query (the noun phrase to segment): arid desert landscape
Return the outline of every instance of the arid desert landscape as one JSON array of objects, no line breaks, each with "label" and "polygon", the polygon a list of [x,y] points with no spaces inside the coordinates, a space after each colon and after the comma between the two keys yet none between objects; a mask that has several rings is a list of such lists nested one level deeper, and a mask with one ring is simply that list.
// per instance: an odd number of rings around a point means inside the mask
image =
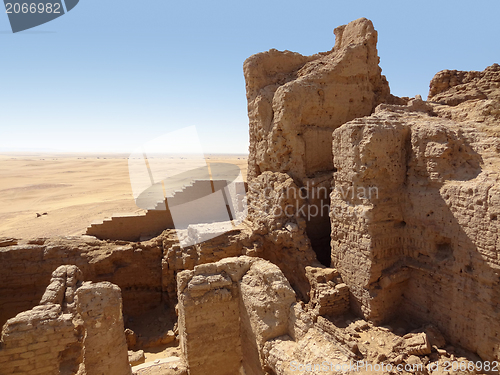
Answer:
[{"label": "arid desert landscape", "polygon": [[[361,18],[335,28],[335,46],[329,51],[308,56],[274,49],[247,57],[243,66],[248,106],[250,144],[248,155],[209,155],[206,160],[214,167],[209,177],[199,174],[169,198],[163,197],[146,212],[136,206],[128,183],[127,155],[2,155],[0,161],[0,326],[0,374],[109,375],[188,375],[409,374],[422,375],[499,374],[500,350],[500,65],[492,61],[483,71],[440,70],[430,81],[428,98],[394,96],[379,65],[377,30],[369,19]],[[214,174],[216,163],[233,163],[241,169],[245,183]],[[165,188],[148,165],[151,194]],[[219,210],[227,220],[213,219],[208,213]],[[179,228],[179,217],[188,220]]]},{"label": "arid desert landscape", "polygon": [[[129,154],[95,154],[33,153],[0,153],[0,236],[10,236],[20,238],[66,236],[83,235],[92,221],[101,220],[114,214],[139,213],[145,211],[137,207],[132,194],[127,158]],[[215,162],[229,163],[239,166],[246,179],[247,155],[206,155],[206,163]],[[186,164],[180,157],[179,160],[170,159],[169,164],[184,168]],[[37,218],[37,213],[42,215]]]}]

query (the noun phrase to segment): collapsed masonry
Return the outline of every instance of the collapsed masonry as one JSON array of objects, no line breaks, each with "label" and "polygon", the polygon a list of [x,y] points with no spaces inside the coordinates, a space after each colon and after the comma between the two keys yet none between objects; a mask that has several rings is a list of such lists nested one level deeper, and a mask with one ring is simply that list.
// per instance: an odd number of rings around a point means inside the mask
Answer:
[{"label": "collapsed masonry", "polygon": [[82,272],[75,266],[60,266],[54,271],[49,285],[44,293],[39,305],[30,310],[20,313],[6,322],[2,331],[2,346],[0,352],[0,370],[2,374],[22,373],[27,374],[97,374],[122,375],[131,374],[127,353],[123,322],[120,289],[115,285],[108,282],[92,283],[82,281]]},{"label": "collapsed masonry", "polygon": [[[125,323],[163,305],[177,308],[180,345],[190,374],[296,374],[293,364],[326,362],[338,365],[361,360],[371,364],[423,365],[453,360],[500,360],[500,237],[500,187],[498,174],[500,162],[500,66],[495,64],[481,72],[442,71],[431,82],[428,101],[393,97],[378,65],[376,46],[377,34],[369,20],[360,19],[335,29],[336,43],[332,51],[311,56],[273,50],[250,57],[244,64],[250,120],[250,145],[247,220],[229,232],[198,244],[181,248],[175,231],[169,230],[147,242],[102,241],[92,237],[0,241],[0,325],[25,310],[37,310],[53,270],[63,263],[79,266],[84,280],[111,282],[121,288]],[[93,347],[80,339],[73,350],[62,349],[58,364],[76,356]],[[0,350],[0,359],[8,348],[6,336]],[[424,368],[419,373],[432,373]]]}]

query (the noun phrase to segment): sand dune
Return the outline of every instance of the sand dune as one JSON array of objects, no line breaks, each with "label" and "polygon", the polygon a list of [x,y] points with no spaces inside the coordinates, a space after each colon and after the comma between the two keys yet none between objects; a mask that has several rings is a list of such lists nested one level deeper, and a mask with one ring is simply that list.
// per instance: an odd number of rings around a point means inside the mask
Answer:
[{"label": "sand dune", "polygon": [[[81,154],[11,154],[0,154],[0,236],[23,238],[77,235],[83,234],[90,223],[95,220],[101,220],[116,213],[126,213],[143,212],[135,204],[132,193],[129,176],[127,155]],[[246,179],[247,159],[245,155],[207,155],[208,163],[214,162],[231,163],[238,165]],[[190,161],[173,159],[177,165],[188,165]],[[37,218],[37,213],[43,215]]]}]

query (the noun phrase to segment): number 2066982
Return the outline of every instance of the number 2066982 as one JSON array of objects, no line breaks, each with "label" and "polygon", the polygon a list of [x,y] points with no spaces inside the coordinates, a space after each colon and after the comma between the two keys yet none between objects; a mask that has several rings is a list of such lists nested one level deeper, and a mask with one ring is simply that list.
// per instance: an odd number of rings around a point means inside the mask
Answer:
[{"label": "number 2066982", "polygon": [[5,3],[7,14],[13,13],[17,14],[22,13],[26,14],[29,13],[54,13],[58,14],[61,13],[61,3],[45,3],[47,4],[41,3]]}]

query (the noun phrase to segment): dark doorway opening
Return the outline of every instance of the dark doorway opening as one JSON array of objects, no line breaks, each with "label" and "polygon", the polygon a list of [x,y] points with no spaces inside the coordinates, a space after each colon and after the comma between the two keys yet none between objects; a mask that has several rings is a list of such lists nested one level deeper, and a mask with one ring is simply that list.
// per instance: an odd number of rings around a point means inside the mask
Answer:
[{"label": "dark doorway opening", "polygon": [[307,223],[307,227],[306,231],[311,243],[311,245],[316,254],[318,261],[325,266],[330,267],[331,265],[331,225],[329,215],[323,215],[323,216],[315,218],[315,220],[311,220]]},{"label": "dark doorway opening", "polygon": [[327,267],[331,267],[331,255],[330,236],[321,238],[311,239],[311,244],[318,260],[321,264]]}]

